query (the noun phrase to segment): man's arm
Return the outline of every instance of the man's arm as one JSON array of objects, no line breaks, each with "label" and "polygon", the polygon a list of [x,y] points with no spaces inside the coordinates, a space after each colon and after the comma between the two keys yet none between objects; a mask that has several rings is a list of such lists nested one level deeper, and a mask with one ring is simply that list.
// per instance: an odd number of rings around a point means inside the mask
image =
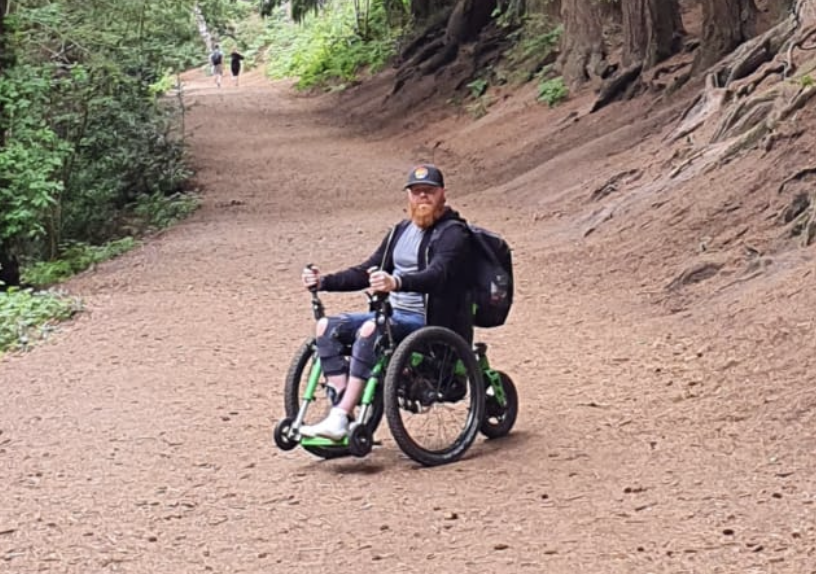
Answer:
[{"label": "man's arm", "polygon": [[369,286],[369,279],[368,270],[372,267],[379,267],[382,263],[388,244],[389,240],[394,232],[394,228],[385,237],[376,251],[366,260],[362,263],[351,267],[342,271],[321,277],[319,289],[325,291],[345,292],[362,290]]}]

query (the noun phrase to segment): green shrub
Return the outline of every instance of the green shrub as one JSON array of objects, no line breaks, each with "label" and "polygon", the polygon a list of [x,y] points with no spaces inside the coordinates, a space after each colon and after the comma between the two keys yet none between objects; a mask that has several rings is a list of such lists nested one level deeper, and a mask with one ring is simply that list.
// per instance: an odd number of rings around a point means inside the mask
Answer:
[{"label": "green shrub", "polygon": [[41,261],[29,266],[24,266],[21,274],[23,283],[40,287],[53,285],[89,268],[93,265],[110,259],[122,254],[134,248],[138,244],[133,238],[127,237],[116,241],[113,241],[101,246],[94,246],[82,243],[74,243],[62,247],[60,259],[52,261]]},{"label": "green shrub", "polygon": [[554,60],[563,31],[563,25],[555,25],[543,15],[529,15],[524,18],[524,23],[522,27],[511,33],[509,37],[512,42],[512,47],[505,52],[505,62],[501,64],[502,74],[512,83],[521,84],[532,80],[538,74],[543,63]]},{"label": "green shrub", "polygon": [[551,107],[555,106],[566,98],[569,92],[563,80],[563,76],[539,82],[537,101],[547,103]]},{"label": "green shrub", "polygon": [[22,290],[11,288],[6,292],[0,292],[0,354],[6,351],[28,347],[32,342],[45,338],[55,327],[55,322],[68,319],[81,310],[81,302],[77,299],[69,298],[56,293],[46,292],[36,292],[30,289]]},{"label": "green shrub", "polygon": [[290,22],[283,8],[272,12],[265,37],[269,44],[267,74],[274,78],[298,77],[298,89],[344,87],[364,72],[374,73],[382,69],[394,55],[400,30],[389,27],[385,11],[381,4],[374,5],[363,36],[361,35],[354,11],[353,3],[327,4],[319,14],[306,14],[299,26]]},{"label": "green shrub", "polygon": [[200,206],[200,199],[193,195],[177,193],[168,197],[160,194],[139,196],[131,208],[132,212],[136,219],[139,231],[147,232],[166,228],[177,223],[191,214]]},{"label": "green shrub", "polygon": [[468,89],[470,90],[471,94],[474,98],[478,98],[485,94],[489,84],[486,80],[482,79],[477,79],[467,84]]}]

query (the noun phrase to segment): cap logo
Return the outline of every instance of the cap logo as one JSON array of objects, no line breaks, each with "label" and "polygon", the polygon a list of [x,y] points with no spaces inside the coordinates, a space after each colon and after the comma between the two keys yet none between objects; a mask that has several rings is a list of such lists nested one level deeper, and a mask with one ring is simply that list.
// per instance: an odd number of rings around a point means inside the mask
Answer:
[{"label": "cap logo", "polygon": [[428,170],[424,167],[418,167],[414,172],[414,177],[418,179],[425,179],[428,175]]}]

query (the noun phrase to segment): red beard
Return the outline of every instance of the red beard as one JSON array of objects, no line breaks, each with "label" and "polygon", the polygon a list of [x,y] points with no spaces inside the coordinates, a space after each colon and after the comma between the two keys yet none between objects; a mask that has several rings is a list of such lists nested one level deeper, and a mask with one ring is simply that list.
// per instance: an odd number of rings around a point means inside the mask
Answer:
[{"label": "red beard", "polygon": [[422,229],[427,229],[440,219],[444,212],[445,206],[442,204],[435,206],[429,203],[417,204],[409,203],[409,210],[410,218],[416,226]]}]

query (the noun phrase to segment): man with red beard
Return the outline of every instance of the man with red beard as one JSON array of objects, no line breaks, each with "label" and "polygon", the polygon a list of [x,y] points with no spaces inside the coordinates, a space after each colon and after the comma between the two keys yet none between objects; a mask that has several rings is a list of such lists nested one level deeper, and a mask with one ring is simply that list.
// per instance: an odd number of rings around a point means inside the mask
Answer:
[{"label": "man with red beard", "polygon": [[[468,341],[472,340],[472,313],[469,294],[471,247],[469,230],[458,213],[446,205],[444,181],[441,171],[435,165],[423,164],[412,168],[405,186],[410,217],[394,226],[376,251],[363,263],[333,274],[322,276],[315,267],[303,269],[302,282],[307,289],[316,288],[322,291],[354,291],[368,288],[375,292],[389,293],[393,312],[391,319],[392,332],[397,342],[424,325],[443,326],[456,331]],[[347,434],[350,416],[360,400],[365,384],[376,362],[377,331],[373,312],[344,314],[319,320],[316,327],[316,347],[327,382],[327,390],[333,406],[327,418],[317,424],[300,427],[302,436],[320,436],[339,441]],[[345,345],[353,344],[350,361],[343,356]],[[463,225],[436,226],[450,220],[462,221]]]}]

